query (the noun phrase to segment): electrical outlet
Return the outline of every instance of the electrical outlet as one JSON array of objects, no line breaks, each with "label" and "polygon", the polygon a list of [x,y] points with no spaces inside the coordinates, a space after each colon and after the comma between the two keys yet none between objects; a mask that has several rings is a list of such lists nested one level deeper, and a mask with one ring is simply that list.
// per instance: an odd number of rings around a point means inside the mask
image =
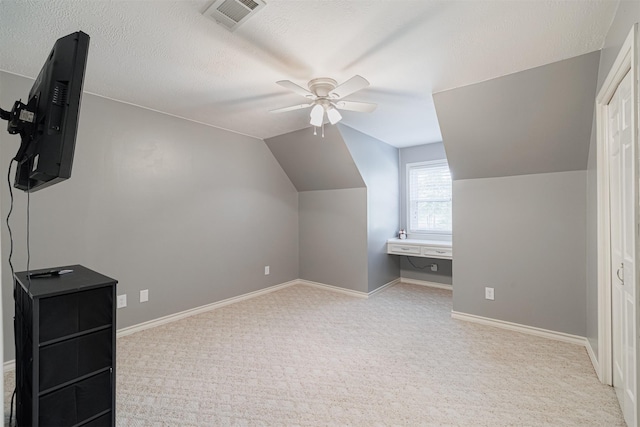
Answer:
[{"label": "electrical outlet", "polygon": [[149,299],[149,291],[147,290],[141,290],[140,293],[140,302],[143,303],[148,301]]},{"label": "electrical outlet", "polygon": [[265,266],[264,269],[264,273],[265,275],[269,275],[270,273],[270,266]]},{"label": "electrical outlet", "polygon": [[494,300],[494,288],[489,287],[485,287],[485,299],[490,300]]},{"label": "electrical outlet", "polygon": [[435,264],[431,264],[430,267],[431,271],[437,272],[438,270],[438,265],[434,263]]},{"label": "electrical outlet", "polygon": [[127,295],[125,294],[121,295],[118,295],[117,298],[117,308],[125,308],[127,305]]}]

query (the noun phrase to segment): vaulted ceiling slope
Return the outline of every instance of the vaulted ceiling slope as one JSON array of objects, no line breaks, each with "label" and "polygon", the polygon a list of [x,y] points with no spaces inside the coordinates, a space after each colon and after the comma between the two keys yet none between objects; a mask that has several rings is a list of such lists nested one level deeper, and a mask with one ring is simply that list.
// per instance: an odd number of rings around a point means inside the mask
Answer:
[{"label": "vaulted ceiling slope", "polygon": [[588,156],[600,51],[587,54],[468,86],[434,94],[434,100],[443,136],[443,141],[453,179],[469,179],[579,170],[586,169]]},{"label": "vaulted ceiling slope", "polygon": [[320,136],[320,129],[317,136],[309,128],[266,139],[265,142],[285,172],[298,191],[308,191],[353,188],[365,188],[365,183],[337,126],[326,126],[324,138]]},{"label": "vaulted ceiling slope", "polygon": [[442,140],[431,94],[580,55],[600,49],[619,2],[608,0],[552,0],[492,1],[338,0],[267,0],[263,9],[232,33],[202,14],[213,0],[175,0],[171,1],[51,0],[43,1],[1,0],[0,5],[0,69],[34,79],[56,39],[79,29],[92,36],[84,90],[89,92],[264,139],[309,127],[308,109],[278,115],[270,114],[269,110],[301,103],[299,97],[274,83],[287,78],[302,86],[315,77],[330,77],[342,83],[357,73],[370,81],[371,86],[347,99],[379,104],[372,114],[345,112],[343,122],[350,127],[397,147]]}]

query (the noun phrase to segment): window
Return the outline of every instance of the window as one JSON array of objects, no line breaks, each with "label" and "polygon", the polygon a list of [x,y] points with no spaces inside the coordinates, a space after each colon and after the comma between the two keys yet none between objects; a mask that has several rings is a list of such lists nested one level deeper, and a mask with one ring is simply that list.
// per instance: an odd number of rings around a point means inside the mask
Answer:
[{"label": "window", "polygon": [[452,183],[449,169],[446,160],[407,164],[408,232],[420,234],[452,234]]}]

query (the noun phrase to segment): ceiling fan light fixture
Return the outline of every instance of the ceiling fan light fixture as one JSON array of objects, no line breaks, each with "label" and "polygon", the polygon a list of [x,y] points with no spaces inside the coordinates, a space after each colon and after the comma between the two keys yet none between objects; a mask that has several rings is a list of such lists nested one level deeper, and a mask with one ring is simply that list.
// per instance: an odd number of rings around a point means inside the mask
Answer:
[{"label": "ceiling fan light fixture", "polygon": [[324,109],[322,105],[321,104],[317,104],[315,105],[314,105],[310,112],[310,116],[311,118],[318,117],[322,117],[324,113]]},{"label": "ceiling fan light fixture", "polygon": [[323,124],[323,117],[312,117],[310,121],[310,123],[312,126],[319,127]]},{"label": "ceiling fan light fixture", "polygon": [[335,107],[331,106],[327,109],[327,116],[331,124],[334,125],[339,122],[342,118],[341,114],[339,112]]},{"label": "ceiling fan light fixture", "polygon": [[312,109],[310,113],[310,124],[314,126],[321,126],[323,122],[324,116],[324,108],[321,104],[316,104]]},{"label": "ceiling fan light fixture", "polygon": [[[316,128],[321,126],[324,130],[325,115],[326,111],[327,120],[332,126],[344,119],[338,110],[343,110],[361,112],[371,112],[376,109],[376,104],[364,102],[350,101],[344,101],[343,98],[369,86],[369,82],[361,76],[357,75],[339,85],[334,79],[323,77],[313,79],[308,82],[308,90],[289,80],[282,80],[275,82],[280,86],[308,99],[310,103],[280,108],[270,111],[277,113],[292,111],[304,108],[311,108],[310,115],[310,124]],[[250,0],[232,0],[236,1],[252,1]]]}]

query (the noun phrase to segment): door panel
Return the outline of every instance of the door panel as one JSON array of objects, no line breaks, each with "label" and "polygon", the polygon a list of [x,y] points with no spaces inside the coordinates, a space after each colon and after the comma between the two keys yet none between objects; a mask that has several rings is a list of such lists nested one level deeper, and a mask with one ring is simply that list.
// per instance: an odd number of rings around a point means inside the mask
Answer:
[{"label": "door panel", "polygon": [[620,406],[624,406],[624,394],[625,360],[623,348],[624,330],[624,293],[620,274],[623,265],[622,244],[622,210],[620,176],[621,151],[620,146],[620,123],[619,92],[616,92],[608,107],[609,168],[610,174],[610,214],[611,252],[611,278],[612,300],[612,337],[613,383]]},{"label": "door panel", "polygon": [[610,172],[611,266],[612,273],[611,280],[612,297],[613,385],[628,426],[636,426],[637,397],[636,392],[637,359],[636,350],[636,313],[635,294],[636,272],[636,193],[635,148],[632,142],[632,118],[631,75],[629,72],[622,81],[608,106],[608,133],[610,152],[609,160]]}]

